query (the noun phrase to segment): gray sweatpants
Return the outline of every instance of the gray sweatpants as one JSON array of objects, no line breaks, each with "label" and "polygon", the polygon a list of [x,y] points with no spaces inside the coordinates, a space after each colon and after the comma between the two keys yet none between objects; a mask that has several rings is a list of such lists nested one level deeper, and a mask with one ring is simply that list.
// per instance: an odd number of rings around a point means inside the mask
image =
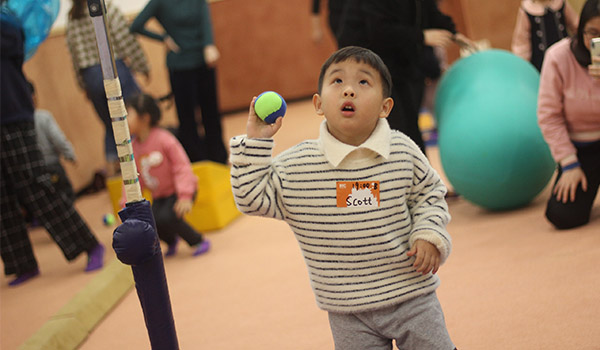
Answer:
[{"label": "gray sweatpants", "polygon": [[446,328],[443,313],[435,292],[414,298],[403,303],[386,308],[361,313],[349,314],[329,312],[329,319],[336,350],[392,350],[392,340],[396,341],[399,350],[450,350],[455,349]]}]

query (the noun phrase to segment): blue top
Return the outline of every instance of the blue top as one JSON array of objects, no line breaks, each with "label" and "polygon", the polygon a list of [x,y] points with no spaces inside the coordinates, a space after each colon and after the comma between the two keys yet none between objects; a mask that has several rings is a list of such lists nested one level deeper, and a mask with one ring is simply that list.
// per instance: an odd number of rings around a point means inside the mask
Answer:
[{"label": "blue top", "polygon": [[5,124],[19,122],[33,121],[33,103],[31,97],[31,93],[22,69],[24,58],[24,37],[22,28],[18,24],[18,20],[8,12],[2,11],[0,32],[1,36],[0,47],[1,59],[0,78],[1,84],[0,123]]},{"label": "blue top", "polygon": [[[203,51],[205,46],[210,45],[214,43],[210,13],[206,0],[150,0],[143,10],[137,16],[131,25],[130,30],[134,33],[139,33],[153,39],[161,41],[170,36],[180,48],[179,52],[168,51],[166,64],[169,69],[180,70],[197,68],[205,64]],[[161,33],[154,32],[145,28],[145,23],[154,16],[162,26],[165,32]]]}]

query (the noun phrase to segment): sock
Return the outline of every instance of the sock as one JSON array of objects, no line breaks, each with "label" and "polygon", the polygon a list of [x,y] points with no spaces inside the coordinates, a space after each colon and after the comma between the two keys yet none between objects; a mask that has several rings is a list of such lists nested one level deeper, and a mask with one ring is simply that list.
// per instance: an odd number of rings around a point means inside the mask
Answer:
[{"label": "sock", "polygon": [[85,270],[87,272],[93,271],[99,269],[103,267],[104,247],[101,243],[99,243],[89,252],[88,253],[88,262],[86,267]]},{"label": "sock", "polygon": [[206,253],[210,248],[210,243],[208,240],[204,240],[195,246],[196,248],[192,255],[195,256],[197,256]]},{"label": "sock", "polygon": [[27,272],[17,276],[15,279],[9,282],[9,286],[17,286],[39,275],[40,273],[38,268],[35,269],[35,270]]}]

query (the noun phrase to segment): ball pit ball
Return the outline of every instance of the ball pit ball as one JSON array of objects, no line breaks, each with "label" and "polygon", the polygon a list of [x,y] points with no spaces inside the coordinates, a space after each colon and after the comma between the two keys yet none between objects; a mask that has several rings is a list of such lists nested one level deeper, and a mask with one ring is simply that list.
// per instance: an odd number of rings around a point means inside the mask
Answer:
[{"label": "ball pit ball", "polygon": [[435,104],[435,116],[437,120],[440,156],[444,172],[456,192],[472,203],[490,210],[509,210],[524,206],[546,187],[555,169],[554,161],[537,123],[537,99],[539,84],[539,73],[530,63],[506,51],[500,50],[486,50],[459,60],[445,73],[438,87]]},{"label": "ball pit ball", "polygon": [[257,116],[267,123],[271,124],[276,122],[277,118],[282,117],[285,115],[287,107],[286,103],[282,96],[277,93],[273,91],[267,91],[260,94],[255,101],[254,108]]},{"label": "ball pit ball", "polygon": [[104,225],[108,226],[112,226],[116,221],[116,219],[114,215],[110,213],[103,215],[103,221]]}]

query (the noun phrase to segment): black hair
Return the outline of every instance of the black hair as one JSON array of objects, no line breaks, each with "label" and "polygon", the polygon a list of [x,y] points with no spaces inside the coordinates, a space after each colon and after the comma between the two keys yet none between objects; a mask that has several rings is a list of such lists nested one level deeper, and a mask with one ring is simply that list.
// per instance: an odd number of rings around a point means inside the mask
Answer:
[{"label": "black hair", "polygon": [[600,0],[587,0],[583,7],[581,12],[577,31],[571,42],[571,50],[579,64],[585,68],[591,64],[591,60],[590,51],[585,47],[584,40],[584,29],[587,22],[593,18],[600,16]]},{"label": "black hair", "polygon": [[348,46],[338,50],[329,57],[322,66],[320,72],[318,83],[318,93],[320,94],[322,90],[324,76],[328,68],[333,64],[349,60],[353,60],[359,63],[364,63],[372,67],[380,74],[383,92],[384,97],[391,97],[392,81],[390,73],[387,67],[381,58],[377,54],[370,50],[365,48],[354,46]]},{"label": "black hair", "polygon": [[70,11],[69,12],[69,18],[72,19],[78,19],[87,16],[86,7],[87,9],[87,1],[85,0],[72,0],[72,6]]},{"label": "black hair", "polygon": [[150,115],[150,126],[157,126],[161,118],[161,111],[155,99],[151,96],[147,94],[140,93],[129,98],[125,100],[125,106],[128,108],[133,108],[139,115],[146,114],[146,113]]}]

